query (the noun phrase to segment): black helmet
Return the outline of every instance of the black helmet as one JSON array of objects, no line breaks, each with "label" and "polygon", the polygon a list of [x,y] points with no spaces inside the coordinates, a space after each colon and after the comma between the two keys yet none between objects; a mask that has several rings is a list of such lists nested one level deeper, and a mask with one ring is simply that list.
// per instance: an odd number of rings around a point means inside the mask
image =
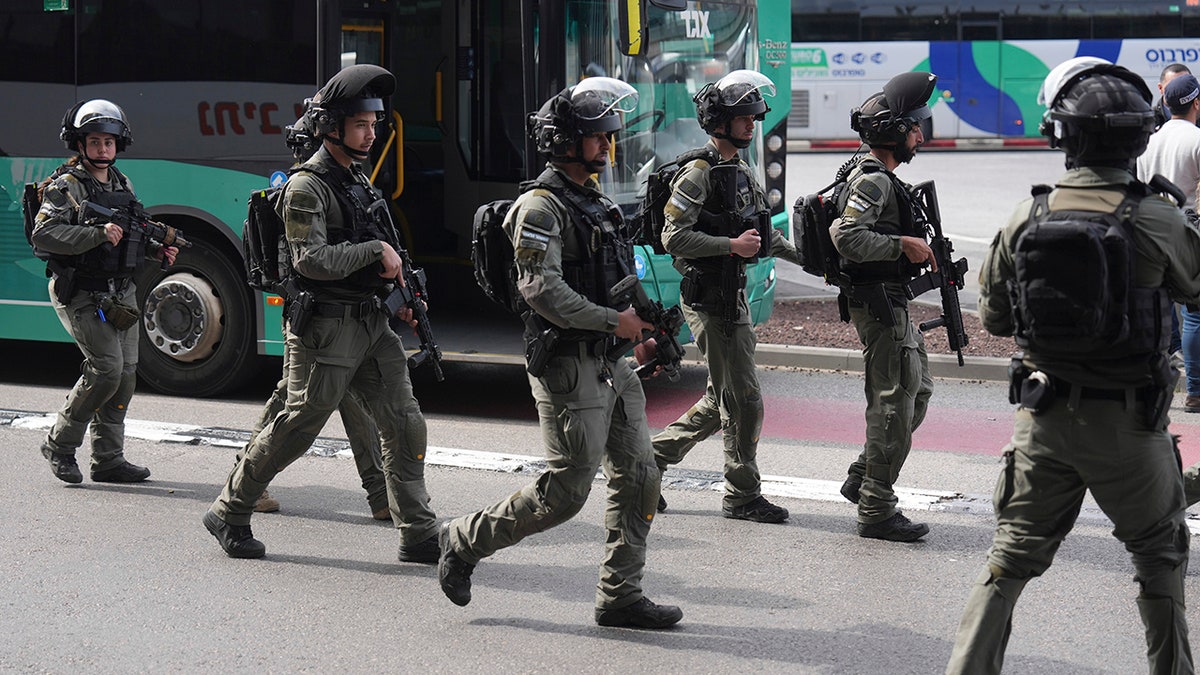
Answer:
[{"label": "black helmet", "polygon": [[763,96],[774,96],[776,90],[773,82],[759,72],[748,70],[735,70],[714,83],[707,83],[692,97],[697,109],[697,120],[704,131],[712,136],[729,140],[737,147],[746,147],[748,142],[729,138],[727,126],[735,117],[750,115],[761,122],[770,109]]},{"label": "black helmet", "polygon": [[624,127],[620,114],[630,112],[636,108],[638,97],[636,90],[626,82],[608,77],[589,77],[573,87],[567,88],[544,103],[539,110],[528,117],[528,132],[538,152],[552,159],[561,160],[566,158],[568,149],[577,146],[584,136],[596,133],[612,133]]},{"label": "black helmet", "polygon": [[1078,57],[1056,66],[1047,77],[1039,93],[1038,101],[1048,106],[1038,131],[1049,138],[1051,147],[1061,147],[1067,153],[1067,166],[1102,165],[1130,168],[1134,160],[1144,152],[1155,127],[1155,119],[1151,106],[1152,94],[1143,79],[1125,68],[1094,57]]},{"label": "black helmet", "polygon": [[345,118],[362,112],[375,112],[377,120],[383,120],[385,107],[383,99],[392,95],[396,86],[395,76],[381,66],[366,64],[356,64],[345,68],[333,76],[306,105],[317,138],[326,138],[342,147],[348,154],[359,159],[365,158],[366,154],[342,145],[341,140],[329,136],[335,131],[342,135]]},{"label": "black helmet", "polygon": [[869,97],[862,105],[851,112],[850,121],[852,130],[858,133],[863,142],[872,147],[894,147],[904,144],[910,131],[919,124],[926,138],[932,137],[931,112],[928,102],[937,83],[937,76],[927,72],[913,71],[895,76],[885,84],[883,90]]},{"label": "black helmet", "polygon": [[116,137],[117,152],[125,150],[133,141],[127,119],[122,109],[112,102],[102,99],[93,99],[75,104],[64,116],[59,138],[64,141],[68,150],[79,151],[77,144],[85,139],[88,133],[105,133]]}]

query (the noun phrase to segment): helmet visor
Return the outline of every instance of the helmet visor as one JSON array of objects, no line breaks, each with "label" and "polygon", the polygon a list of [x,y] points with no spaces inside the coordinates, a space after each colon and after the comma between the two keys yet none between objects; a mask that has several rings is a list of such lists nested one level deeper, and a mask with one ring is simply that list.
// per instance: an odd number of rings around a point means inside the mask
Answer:
[{"label": "helmet visor", "polygon": [[1085,56],[1067,60],[1052,69],[1045,79],[1037,97],[1037,103],[1047,107],[1051,107],[1072,81],[1079,76],[1099,65],[1110,65],[1109,61],[1096,57]]},{"label": "helmet visor", "polygon": [[[628,113],[636,109],[638,101],[638,93],[631,85],[620,80],[606,77],[591,77],[585,79],[571,89],[571,99],[574,109],[580,120],[585,121],[596,120],[615,113]],[[579,105],[592,98],[597,99],[600,105]]]},{"label": "helmet visor", "polygon": [[124,127],[124,114],[120,107],[109,101],[101,99],[96,99],[83,104],[76,113],[73,123],[74,128],[80,128],[85,124],[104,121],[111,122],[115,121]]},{"label": "helmet visor", "polygon": [[722,103],[727,107],[740,105],[746,103],[756,93],[761,97],[774,96],[776,92],[775,84],[764,75],[756,71],[746,70],[736,70],[723,77],[714,85],[722,94]]}]

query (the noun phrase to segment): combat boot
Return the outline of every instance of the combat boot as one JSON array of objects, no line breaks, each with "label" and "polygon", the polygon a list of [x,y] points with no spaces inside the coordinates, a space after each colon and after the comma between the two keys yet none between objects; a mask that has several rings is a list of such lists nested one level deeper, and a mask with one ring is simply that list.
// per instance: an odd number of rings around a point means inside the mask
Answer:
[{"label": "combat boot", "polygon": [[664,497],[660,494],[656,508],[657,512],[662,513],[666,511],[668,506],[666,501]]},{"label": "combat boot", "polygon": [[861,475],[851,473],[843,483],[840,489],[840,494],[851,503],[856,504],[860,501],[860,491],[863,480]]},{"label": "combat boot", "polygon": [[675,606],[657,605],[644,596],[629,606],[616,609],[607,609],[595,608],[595,621],[599,626],[657,629],[667,628],[679,622],[682,618],[683,614],[680,608]]},{"label": "combat boot", "polygon": [[434,534],[419,543],[409,545],[402,542],[399,547],[398,558],[401,562],[409,562],[429,564],[437,564],[439,560],[438,534]]},{"label": "combat boot", "polygon": [[925,524],[913,523],[898,510],[893,516],[881,522],[869,524],[857,523],[857,532],[860,537],[902,542],[910,542],[918,540],[929,532],[929,527]]},{"label": "combat boot", "polygon": [[282,506],[279,500],[271,496],[268,490],[264,490],[262,494],[255,503],[253,509],[255,512],[268,513],[278,512]]},{"label": "combat boot", "polygon": [[229,557],[238,558],[262,558],[265,554],[266,547],[262,542],[254,538],[249,524],[242,526],[228,524],[209,509],[203,518],[203,523],[207,529],[217,540]]},{"label": "combat boot", "polygon": [[731,507],[723,506],[723,514],[726,518],[746,520],[763,523],[782,523],[788,519],[789,515],[787,510],[771,503],[760,495],[750,502],[739,506]]},{"label": "combat boot", "polygon": [[454,552],[449,536],[449,522],[442,524],[439,530],[438,541],[441,551],[438,563],[438,577],[440,586],[444,594],[455,604],[459,606],[466,606],[471,601],[471,583],[470,578],[475,566],[464,561]]},{"label": "combat boot", "polygon": [[60,453],[54,452],[47,447],[43,446],[40,451],[48,461],[55,477],[64,482],[74,484],[82,483],[83,477],[74,454]]},{"label": "combat boot", "polygon": [[145,480],[152,474],[148,468],[133,464],[123,459],[120,464],[108,469],[91,471],[91,479],[95,482],[122,483],[137,483]]}]

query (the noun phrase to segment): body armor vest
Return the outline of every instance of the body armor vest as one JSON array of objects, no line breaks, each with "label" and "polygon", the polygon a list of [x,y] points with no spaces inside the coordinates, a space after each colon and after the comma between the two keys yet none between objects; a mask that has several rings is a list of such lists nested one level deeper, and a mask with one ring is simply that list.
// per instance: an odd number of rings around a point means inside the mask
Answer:
[{"label": "body armor vest", "polygon": [[[746,229],[756,229],[756,219],[762,197],[755,184],[744,171],[738,169],[736,177],[735,195],[730,196],[725,194],[725,188],[714,185],[701,207],[694,229],[712,236],[735,238],[742,234]],[[714,256],[705,258],[689,259],[684,263],[704,274],[721,272],[727,256]],[[744,274],[747,259],[738,256],[737,260],[740,274]],[[737,208],[731,213],[728,204],[736,204]]]},{"label": "body armor vest", "polygon": [[[136,275],[141,269],[145,251],[134,257],[139,263],[132,267],[122,265],[126,250],[131,245],[129,237],[123,237],[116,247],[105,243],[81,254],[70,256],[51,255],[51,259],[70,267],[74,267],[79,277],[97,279],[124,279]],[[55,174],[72,173],[87,191],[87,201],[111,209],[142,208],[136,199],[129,187],[128,179],[114,166],[108,167],[114,190],[102,190],[99,182],[79,166]],[[76,223],[81,226],[94,226],[90,223]],[[146,246],[144,240],[139,246]]]},{"label": "body armor vest", "polygon": [[[869,284],[885,282],[903,283],[920,273],[920,268],[914,265],[902,254],[898,259],[866,262],[855,262],[842,258],[841,263],[842,269],[850,278],[853,284]],[[912,236],[924,239],[926,234],[914,226],[914,204],[908,188],[891,172],[872,162],[863,162],[859,167],[863,174],[882,172],[888,177],[892,184],[898,208],[900,221],[899,225],[877,222],[873,227],[874,232],[891,236]]]},{"label": "body armor vest", "polygon": [[[550,168],[536,179],[521,184],[521,191],[539,188],[548,190],[562,203],[569,215],[571,225],[563,234],[563,277],[568,286],[597,305],[619,309],[610,294],[612,287],[634,271],[631,241],[620,209],[607,200],[591,199],[582,191],[564,183],[562,178]],[[569,340],[608,337],[607,333],[567,329],[560,331],[562,338]]]},{"label": "body armor vest", "polygon": [[[330,188],[342,212],[342,227],[328,227],[326,235],[328,243],[332,245],[348,242],[354,244],[378,240],[386,242],[399,251],[400,245],[392,225],[386,201],[379,194],[364,183],[366,179],[343,167],[323,165],[317,166],[303,165],[297,171],[308,171],[317,176]],[[390,281],[379,276],[383,269],[380,261],[356,270],[341,280],[315,280],[304,278],[304,286],[314,288],[340,288],[352,290],[378,290]]]}]

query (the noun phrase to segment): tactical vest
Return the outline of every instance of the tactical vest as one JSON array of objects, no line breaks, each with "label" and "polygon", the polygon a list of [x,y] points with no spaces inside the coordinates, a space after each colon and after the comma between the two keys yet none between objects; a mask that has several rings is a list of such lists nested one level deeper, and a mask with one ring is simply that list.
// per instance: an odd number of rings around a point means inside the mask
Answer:
[{"label": "tactical vest", "polygon": [[1037,354],[1070,360],[1124,359],[1164,352],[1169,345],[1172,304],[1164,287],[1137,287],[1134,282],[1137,254],[1132,225],[1141,201],[1154,191],[1137,180],[1126,187],[1126,195],[1114,212],[1050,210],[1048,204],[1049,186],[1034,187],[1034,204],[1024,229],[1015,242],[1013,250],[1015,278],[1007,283],[1015,322],[1014,334],[1017,345]]},{"label": "tactical vest", "polygon": [[[324,164],[305,164],[295,170],[308,172],[318,177],[330,188],[342,212],[342,227],[330,227],[328,219],[326,237],[328,244],[334,245],[348,242],[354,244],[378,240],[386,242],[398,250],[400,245],[387,210],[387,203],[376,191],[365,184],[366,177],[343,167]],[[383,270],[381,262],[376,262],[353,272],[342,280],[316,280],[301,276],[304,288],[339,288],[353,291],[364,290],[378,290],[390,281],[379,276]]]},{"label": "tactical vest", "polygon": [[[694,229],[700,232],[713,236],[736,238],[746,230],[754,227],[754,218],[759,210],[758,204],[765,201],[755,182],[751,181],[747,173],[739,168],[737,172],[735,195],[733,202],[740,205],[733,218],[728,218],[726,203],[729,201],[721,188],[711,189],[705,201],[701,206]],[[727,256],[712,256],[704,258],[688,259],[685,264],[698,270],[703,274],[720,273]],[[747,259],[737,256],[739,272],[743,274]]]},{"label": "tactical vest", "polygon": [[[549,168],[536,179],[522,183],[521,192],[539,188],[547,190],[562,203],[570,217],[571,227],[563,231],[563,280],[574,290],[596,305],[617,309],[616,303],[610,294],[612,287],[634,271],[631,241],[620,209],[607,200],[591,199],[583,191],[565,184],[560,176]],[[569,340],[608,335],[594,332],[569,329],[560,331],[562,338]]]},{"label": "tactical vest", "polygon": [[[854,285],[887,282],[903,283],[920,273],[920,268],[914,265],[902,254],[898,259],[892,260],[861,262],[853,262],[843,257],[840,262],[843,270]],[[900,221],[899,225],[877,222],[872,228],[874,232],[890,236],[913,236],[924,240],[926,234],[914,226],[914,205],[908,188],[891,172],[873,162],[861,162],[858,168],[864,175],[879,172],[884,173],[892,183],[894,195],[897,201]],[[848,200],[852,190],[847,190],[844,199]],[[840,210],[845,208],[845,201],[838,204]]]},{"label": "tactical vest", "polygon": [[[129,237],[123,237],[116,247],[105,243],[81,254],[75,255],[64,255],[50,254],[50,260],[75,269],[78,277],[93,279],[122,279],[135,276],[142,267],[145,252],[133,257],[138,261],[133,267],[122,265],[127,248],[131,245]],[[111,209],[127,209],[132,206],[142,208],[130,188],[128,180],[114,165],[109,167],[112,190],[103,190],[101,184],[80,166],[64,169],[65,165],[57,170],[52,180],[69,173],[75,177],[86,190],[89,202]],[[68,187],[64,184],[58,184],[59,189],[66,193]],[[76,222],[78,226],[93,226]]]}]

